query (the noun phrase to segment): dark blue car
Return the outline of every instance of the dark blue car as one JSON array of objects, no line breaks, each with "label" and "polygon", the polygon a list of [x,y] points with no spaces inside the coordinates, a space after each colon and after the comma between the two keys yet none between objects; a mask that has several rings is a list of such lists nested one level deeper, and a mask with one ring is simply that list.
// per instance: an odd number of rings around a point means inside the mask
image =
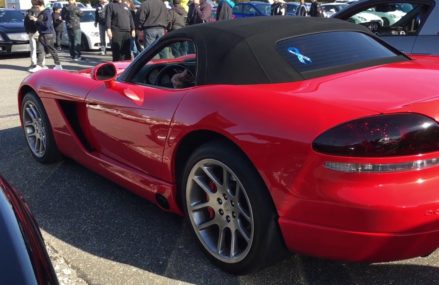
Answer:
[{"label": "dark blue car", "polygon": [[0,9],[0,54],[10,53],[17,52],[29,52],[29,40],[28,36],[25,32],[24,23],[24,17],[23,13],[18,10],[12,9]]},{"label": "dark blue car", "polygon": [[239,3],[234,6],[233,10],[233,14],[235,18],[242,18],[260,16],[270,16],[271,14],[271,6],[269,3],[256,1],[250,1],[252,2]]}]

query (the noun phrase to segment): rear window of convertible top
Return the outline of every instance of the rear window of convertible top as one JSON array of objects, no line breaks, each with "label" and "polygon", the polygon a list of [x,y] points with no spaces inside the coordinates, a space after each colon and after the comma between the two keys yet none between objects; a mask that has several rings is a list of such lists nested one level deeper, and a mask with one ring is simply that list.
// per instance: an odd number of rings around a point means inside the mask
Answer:
[{"label": "rear window of convertible top", "polygon": [[[348,70],[352,70],[352,67],[358,65],[358,68],[365,66],[378,64],[393,61],[392,58],[395,59],[407,60],[366,34],[358,32],[339,31],[337,32],[327,32],[296,37],[280,41],[276,44],[276,48],[283,58],[287,60],[293,67],[296,71],[307,77],[312,77],[343,71],[344,66]],[[312,76],[306,76],[308,74]]]}]

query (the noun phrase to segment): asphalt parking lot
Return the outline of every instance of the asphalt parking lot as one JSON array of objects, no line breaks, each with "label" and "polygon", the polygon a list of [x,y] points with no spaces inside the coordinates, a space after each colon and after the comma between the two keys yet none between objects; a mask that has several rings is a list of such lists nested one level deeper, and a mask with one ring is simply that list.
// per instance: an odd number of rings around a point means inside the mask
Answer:
[{"label": "asphalt parking lot", "polygon": [[[70,160],[51,165],[42,165],[33,160],[27,148],[19,123],[16,98],[16,93],[21,80],[28,75],[27,67],[30,63],[29,57],[22,56],[0,56],[0,85],[2,91],[0,97],[0,173],[16,188],[23,193],[40,226],[48,246],[75,272],[75,276],[65,283],[79,284],[81,279],[88,284],[267,284],[362,284],[366,285],[381,284],[439,284],[439,250],[427,257],[389,263],[366,264],[337,262],[296,255],[292,255],[280,263],[255,274],[238,277],[226,274],[214,267],[203,255],[197,246],[182,218],[162,211],[155,206]],[[86,53],[86,61],[78,63],[70,61],[65,55],[60,57],[64,68],[70,70],[92,66],[111,57],[102,57],[94,53]],[[47,58],[47,64],[51,66],[52,60]]]}]

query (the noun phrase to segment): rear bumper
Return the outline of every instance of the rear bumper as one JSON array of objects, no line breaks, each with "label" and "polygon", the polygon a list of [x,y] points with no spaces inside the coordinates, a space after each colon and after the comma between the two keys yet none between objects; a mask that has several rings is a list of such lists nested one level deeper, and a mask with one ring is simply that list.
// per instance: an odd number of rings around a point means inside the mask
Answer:
[{"label": "rear bumper", "polygon": [[292,251],[304,254],[326,258],[339,260],[354,261],[365,261],[374,262],[398,260],[421,256],[425,256],[431,253],[437,249],[439,245],[439,231],[422,232],[401,234],[387,233],[357,232],[306,224],[282,219],[279,222],[287,247]]},{"label": "rear bumper", "polygon": [[302,179],[296,179],[291,187],[288,195],[283,196],[282,203],[278,209],[280,227],[287,247],[292,251],[326,258],[351,261],[368,261],[373,262],[397,260],[428,255],[439,247],[439,167],[433,167],[421,170],[386,173],[346,173],[334,171],[323,167],[322,160],[309,167],[310,173],[305,173]]}]

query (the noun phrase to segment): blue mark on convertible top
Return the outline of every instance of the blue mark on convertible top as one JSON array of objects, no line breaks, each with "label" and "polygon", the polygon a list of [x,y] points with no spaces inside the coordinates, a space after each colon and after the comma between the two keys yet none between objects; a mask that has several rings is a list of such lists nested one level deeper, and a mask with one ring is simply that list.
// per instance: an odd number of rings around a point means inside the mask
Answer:
[{"label": "blue mark on convertible top", "polygon": [[308,57],[302,54],[299,49],[294,47],[291,47],[287,49],[288,52],[296,56],[299,61],[303,64],[313,63],[312,62],[312,60]]}]

